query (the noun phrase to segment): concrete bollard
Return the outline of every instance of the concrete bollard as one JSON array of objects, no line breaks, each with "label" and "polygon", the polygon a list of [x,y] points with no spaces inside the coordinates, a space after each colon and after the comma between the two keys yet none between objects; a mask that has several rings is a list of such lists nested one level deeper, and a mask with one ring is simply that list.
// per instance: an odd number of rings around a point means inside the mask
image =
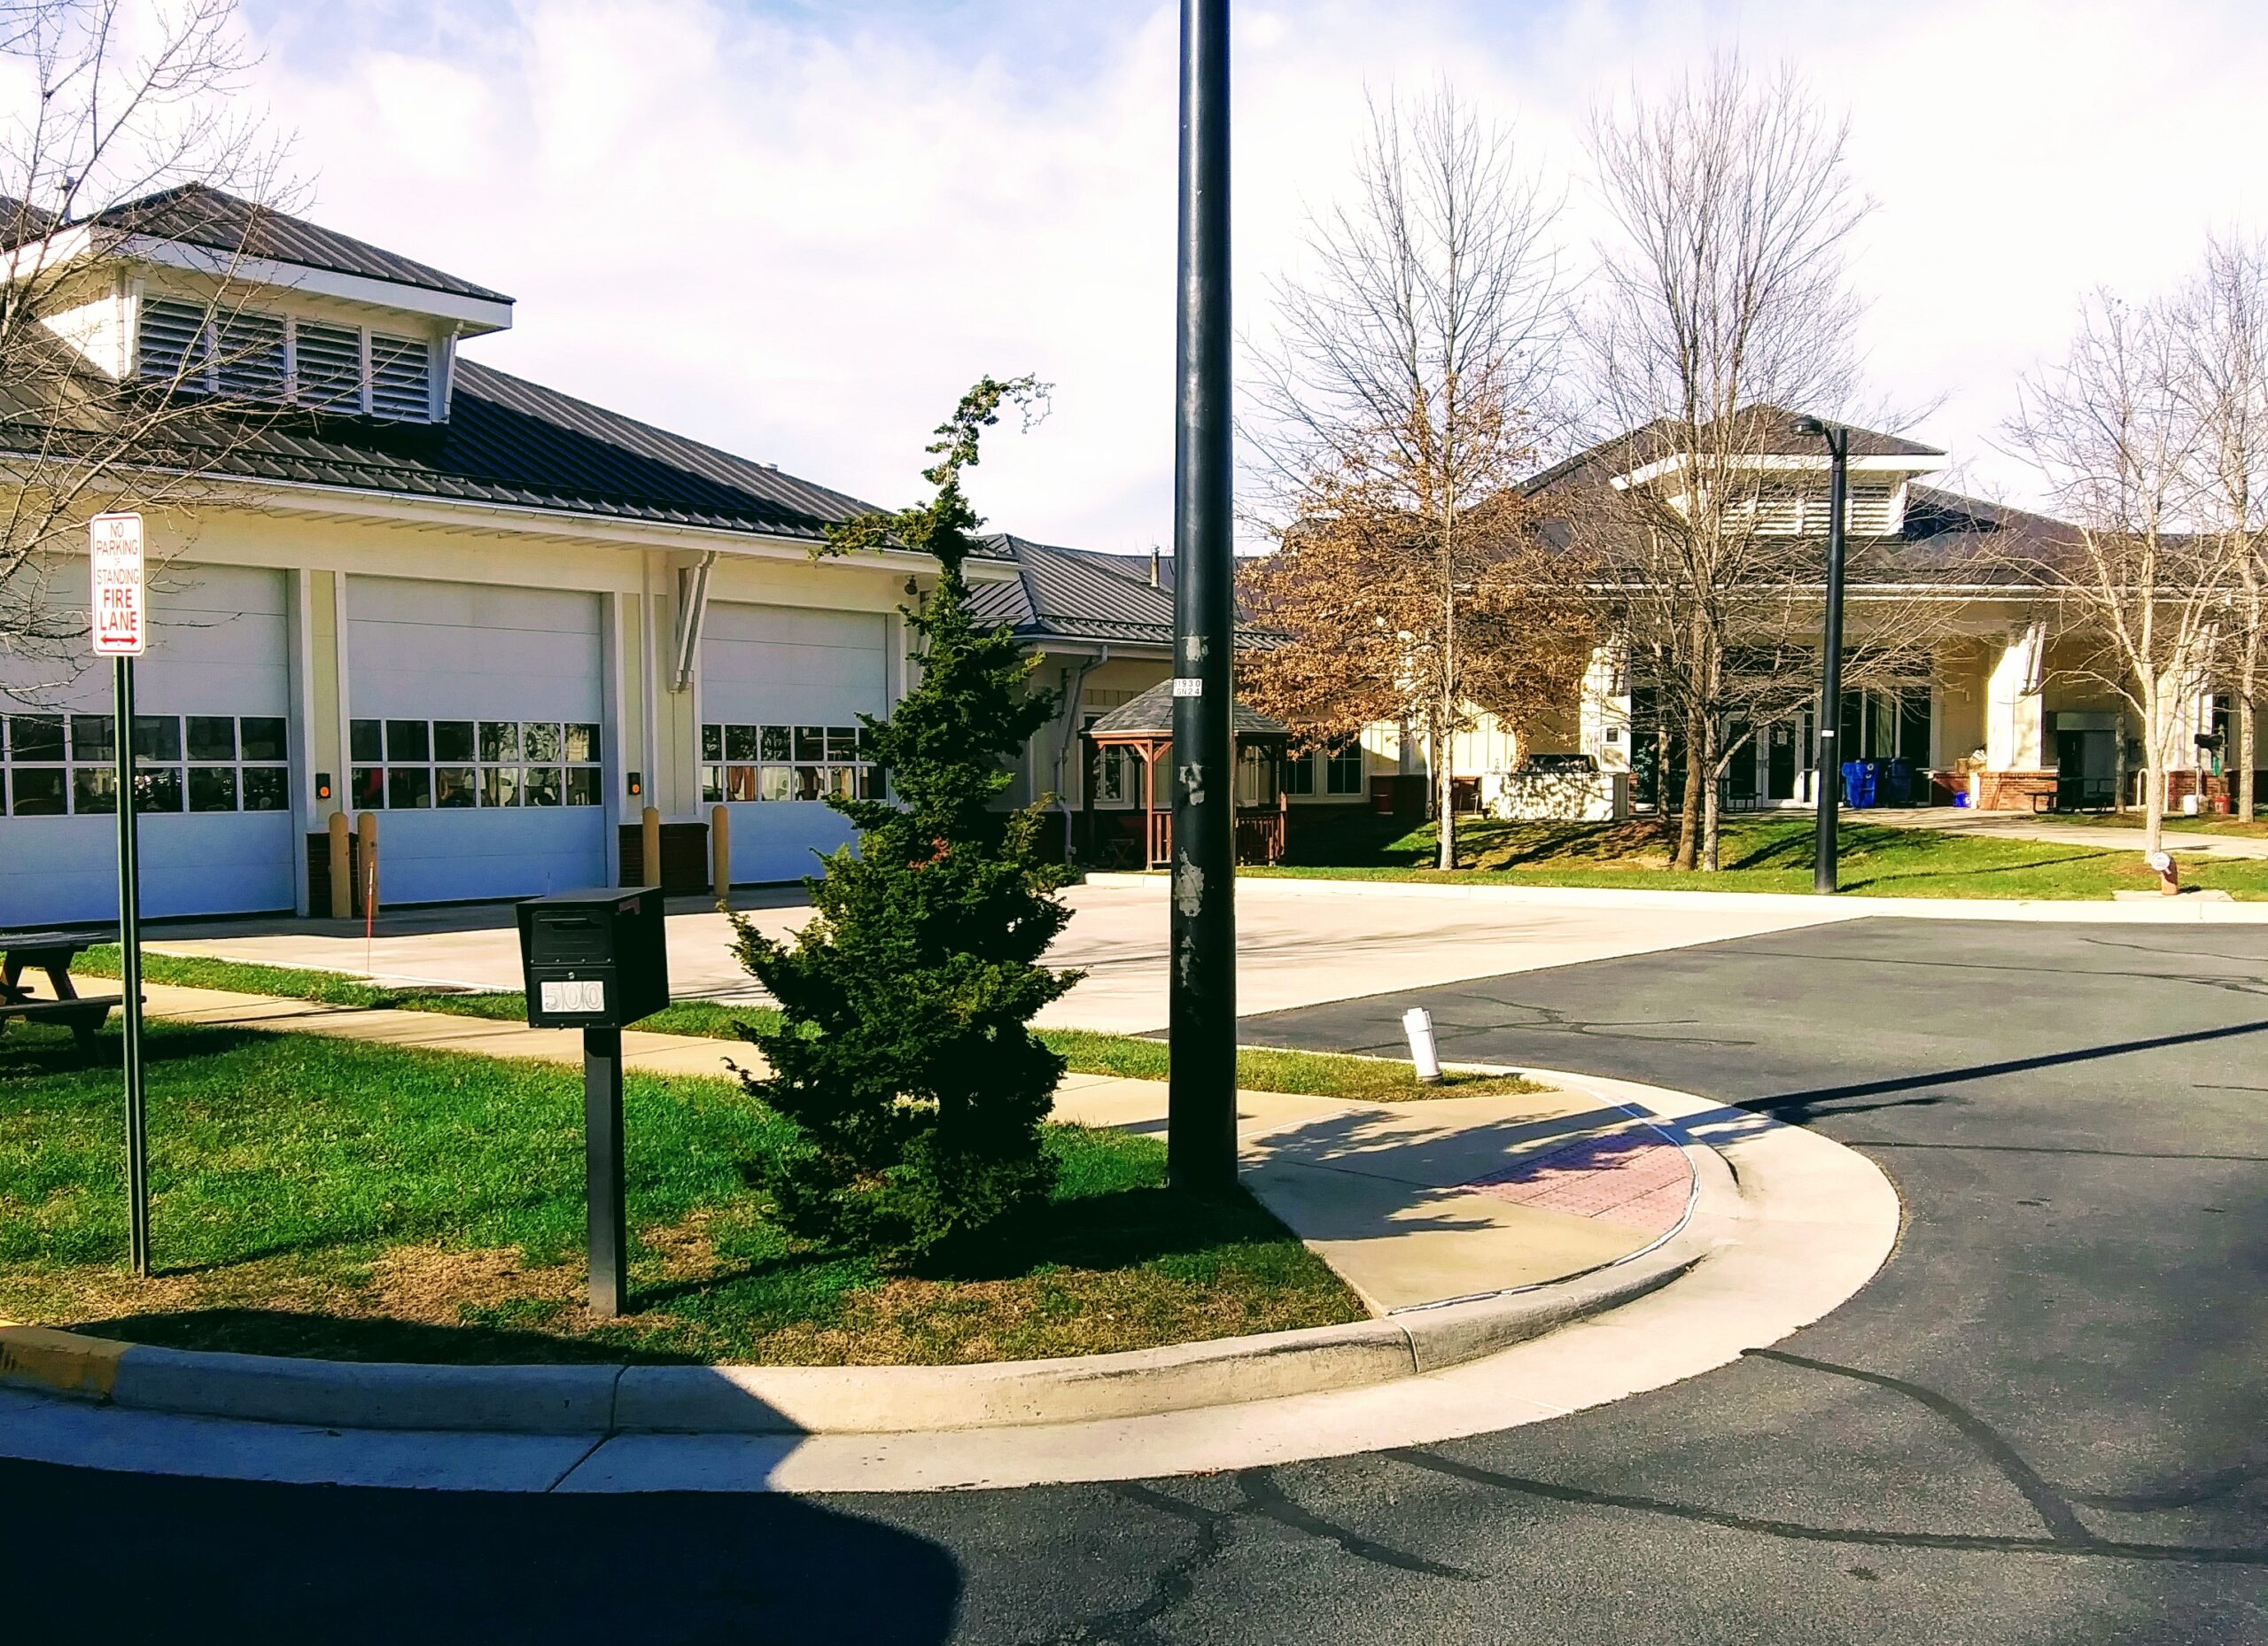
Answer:
[{"label": "concrete bollard", "polygon": [[731,855],[729,811],[726,805],[718,804],[712,808],[710,828],[711,889],[719,907],[727,906],[729,898]]},{"label": "concrete bollard", "polygon": [[330,918],[343,921],[353,918],[354,899],[354,873],[350,821],[344,811],[334,811],[328,820],[329,905]]},{"label": "concrete bollard", "polygon": [[364,811],[358,814],[355,827],[356,887],[366,923],[375,920],[379,909],[378,819],[375,812]]},{"label": "concrete bollard", "polygon": [[642,809],[641,825],[641,859],[640,883],[658,888],[662,887],[661,858],[661,815],[657,808],[649,805]]}]

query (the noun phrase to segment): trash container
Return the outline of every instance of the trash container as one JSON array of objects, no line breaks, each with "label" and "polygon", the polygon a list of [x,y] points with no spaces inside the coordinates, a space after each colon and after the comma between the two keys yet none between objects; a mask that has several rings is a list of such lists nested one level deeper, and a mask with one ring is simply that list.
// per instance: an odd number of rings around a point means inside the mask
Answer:
[{"label": "trash container", "polygon": [[1902,759],[1895,759],[1884,764],[1881,789],[1881,804],[1893,807],[1907,807],[1915,804],[1912,763]]},{"label": "trash container", "polygon": [[1843,783],[1843,805],[1854,809],[1872,807],[1876,804],[1876,763],[1860,760],[1844,762],[1841,768]]}]

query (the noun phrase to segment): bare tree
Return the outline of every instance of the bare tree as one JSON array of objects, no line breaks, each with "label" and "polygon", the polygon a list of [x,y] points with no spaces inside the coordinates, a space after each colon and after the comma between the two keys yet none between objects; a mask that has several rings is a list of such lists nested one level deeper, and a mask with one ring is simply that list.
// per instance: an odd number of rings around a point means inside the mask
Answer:
[{"label": "bare tree", "polygon": [[[68,676],[84,625],[85,594],[71,568],[89,516],[123,509],[183,521],[229,456],[276,409],[283,381],[281,337],[245,312],[246,259],[258,254],[283,192],[282,151],[230,102],[252,64],[238,40],[234,0],[19,0],[0,15],[0,455],[9,483],[0,509],[0,676],[19,692]],[[169,346],[154,350],[131,318],[129,273],[161,265],[175,302]]]},{"label": "bare tree", "polygon": [[1304,677],[1327,695],[1311,712],[1350,725],[1376,707],[1424,730],[1432,765],[1442,867],[1456,863],[1450,742],[1473,718],[1485,682],[1518,672],[1489,641],[1510,631],[1472,617],[1519,580],[1498,575],[1524,537],[1511,524],[1514,484],[1534,467],[1538,428],[1564,339],[1564,292],[1550,237],[1557,205],[1522,165],[1509,133],[1480,119],[1446,88],[1415,107],[1374,102],[1351,201],[1310,221],[1311,276],[1276,287],[1273,339],[1254,351],[1247,430],[1261,460],[1263,523],[1288,550],[1308,539],[1308,558],[1261,570],[1255,579],[1279,602],[1298,599],[1301,582],[1337,548],[1336,563],[1308,600],[1324,600],[1347,567],[1368,562],[1377,572],[1376,602],[1355,616],[1367,660],[1360,670],[1334,668],[1327,625],[1258,667],[1258,679]]},{"label": "bare tree", "polygon": [[[1828,115],[1791,69],[1761,80],[1730,56],[1658,97],[1636,94],[1594,113],[1588,137],[1596,184],[1614,232],[1599,245],[1596,297],[1582,327],[1595,391],[1596,433],[1628,432],[1597,453],[1583,485],[1565,486],[1571,529],[1611,567],[1632,653],[1666,721],[1682,733],[1686,773],[1674,866],[1718,866],[1720,779],[1748,735],[1795,711],[1810,697],[1815,656],[1798,640],[1817,609],[1820,527],[1786,518],[1803,495],[1788,485],[1787,459],[1818,444],[1791,435],[1790,412],[1835,417],[1854,394],[1857,303],[1846,283],[1845,245],[1869,208],[1848,173],[1846,124]],[[1892,643],[1870,655],[1895,658],[1904,648]]]},{"label": "bare tree", "polygon": [[2161,845],[2168,787],[2186,718],[2207,687],[2235,577],[2231,555],[2245,534],[2196,529],[2218,511],[2214,492],[2223,461],[2197,381],[2187,315],[2178,300],[2130,306],[2105,292],[2087,299],[2066,359],[2027,379],[2008,434],[2010,446],[2036,469],[2071,530],[2064,540],[2023,554],[2023,571],[2055,601],[2057,621],[2081,654],[2057,672],[2093,681],[2124,700],[2143,729],[2145,850]]},{"label": "bare tree", "polygon": [[2212,556],[2225,582],[2220,664],[2232,691],[2233,736],[2226,754],[2236,768],[2236,814],[2249,819],[2255,811],[2257,758],[2256,709],[2268,638],[2268,245],[2258,237],[2233,235],[2210,239],[2202,268],[2180,303],[2179,321],[2184,398],[2198,425],[2198,529],[2216,539]]}]

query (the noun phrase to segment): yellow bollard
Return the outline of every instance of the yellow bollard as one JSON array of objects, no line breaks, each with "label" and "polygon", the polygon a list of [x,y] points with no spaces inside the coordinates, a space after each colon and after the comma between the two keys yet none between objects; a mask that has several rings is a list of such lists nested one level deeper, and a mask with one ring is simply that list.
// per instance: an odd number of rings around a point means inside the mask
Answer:
[{"label": "yellow bollard", "polygon": [[354,898],[353,861],[349,819],[343,811],[333,811],[328,821],[328,856],[330,876],[329,903],[330,918],[340,920],[352,920]]},{"label": "yellow bollard", "polygon": [[657,808],[649,805],[642,810],[641,839],[641,857],[640,881],[641,884],[660,888],[663,884],[661,868],[661,815]]},{"label": "yellow bollard", "polygon": [[378,911],[378,819],[374,812],[363,811],[358,815],[356,821],[356,889],[366,925],[375,920]]},{"label": "yellow bollard", "polygon": [[711,891],[719,907],[726,906],[729,899],[731,856],[729,812],[726,805],[718,804],[712,808],[710,833]]}]

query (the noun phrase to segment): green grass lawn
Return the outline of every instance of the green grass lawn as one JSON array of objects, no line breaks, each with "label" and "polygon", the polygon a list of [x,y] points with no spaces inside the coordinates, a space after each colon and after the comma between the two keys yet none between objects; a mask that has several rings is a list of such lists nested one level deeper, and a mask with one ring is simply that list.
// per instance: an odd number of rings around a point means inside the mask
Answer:
[{"label": "green grass lawn", "polygon": [[[314,1001],[348,1007],[406,1009],[524,1022],[525,997],[519,991],[478,992],[383,985],[345,974],[144,951],[144,973],[146,982]],[[1519,1076],[1450,1072],[1440,1086],[1421,1085],[1408,1063],[1380,1059],[1258,1048],[1239,1048],[1237,1074],[1240,1089],[1389,1101],[1532,1091],[1542,1088]],[[1164,1080],[1170,1063],[1163,1041],[1094,1030],[1041,1030],[1041,1038],[1067,1059],[1069,1072]],[[770,1007],[696,999],[674,1002],[635,1026],[652,1032],[731,1040],[741,1039],[741,1025],[769,1029],[778,1026],[780,1014]],[[108,945],[88,950],[74,968],[89,975],[117,977],[120,960],[117,948]]]},{"label": "green grass lawn", "polygon": [[[1720,870],[1713,874],[1671,870],[1675,821],[1641,818],[1616,824],[1505,823],[1474,817],[1460,819],[1457,832],[1463,868],[1449,873],[1432,868],[1437,838],[1431,822],[1412,829],[1391,819],[1352,817],[1307,833],[1295,858],[1279,868],[1241,870],[1247,874],[1535,885],[1655,888],[1735,891],[1807,892],[1811,889],[1814,819],[1807,814],[1731,817],[1723,823]],[[1840,829],[1840,885],[1851,895],[1883,897],[2101,899],[2119,889],[2154,890],[2157,881],[2136,851],[1962,835],[1872,824],[1847,813]],[[2268,861],[2216,860],[2194,856],[2184,859],[2184,884],[2227,891],[2238,898],[2268,897]]]},{"label": "green grass lawn", "polygon": [[576,1073],[549,1065],[393,1048],[322,1037],[156,1023],[148,1037],[155,1276],[139,1283],[127,1271],[120,1084],[113,1032],[90,1061],[59,1029],[17,1025],[0,1039],[0,1316],[172,1346],[354,1359],[477,1363],[639,1360],[825,1363],[953,1363],[1094,1352],[1360,1319],[1361,1307],[1327,1268],[1247,1197],[1200,1202],[1166,1188],[1162,1145],[1129,1135],[1052,1126],[1048,1142],[1062,1169],[1054,1200],[1037,1215],[913,1277],[883,1276],[863,1261],[800,1248],[767,1220],[744,1169],[783,1142],[785,1123],[724,1080],[627,1076],[625,1093],[634,1316],[599,1323],[583,1310],[581,1093]]}]

